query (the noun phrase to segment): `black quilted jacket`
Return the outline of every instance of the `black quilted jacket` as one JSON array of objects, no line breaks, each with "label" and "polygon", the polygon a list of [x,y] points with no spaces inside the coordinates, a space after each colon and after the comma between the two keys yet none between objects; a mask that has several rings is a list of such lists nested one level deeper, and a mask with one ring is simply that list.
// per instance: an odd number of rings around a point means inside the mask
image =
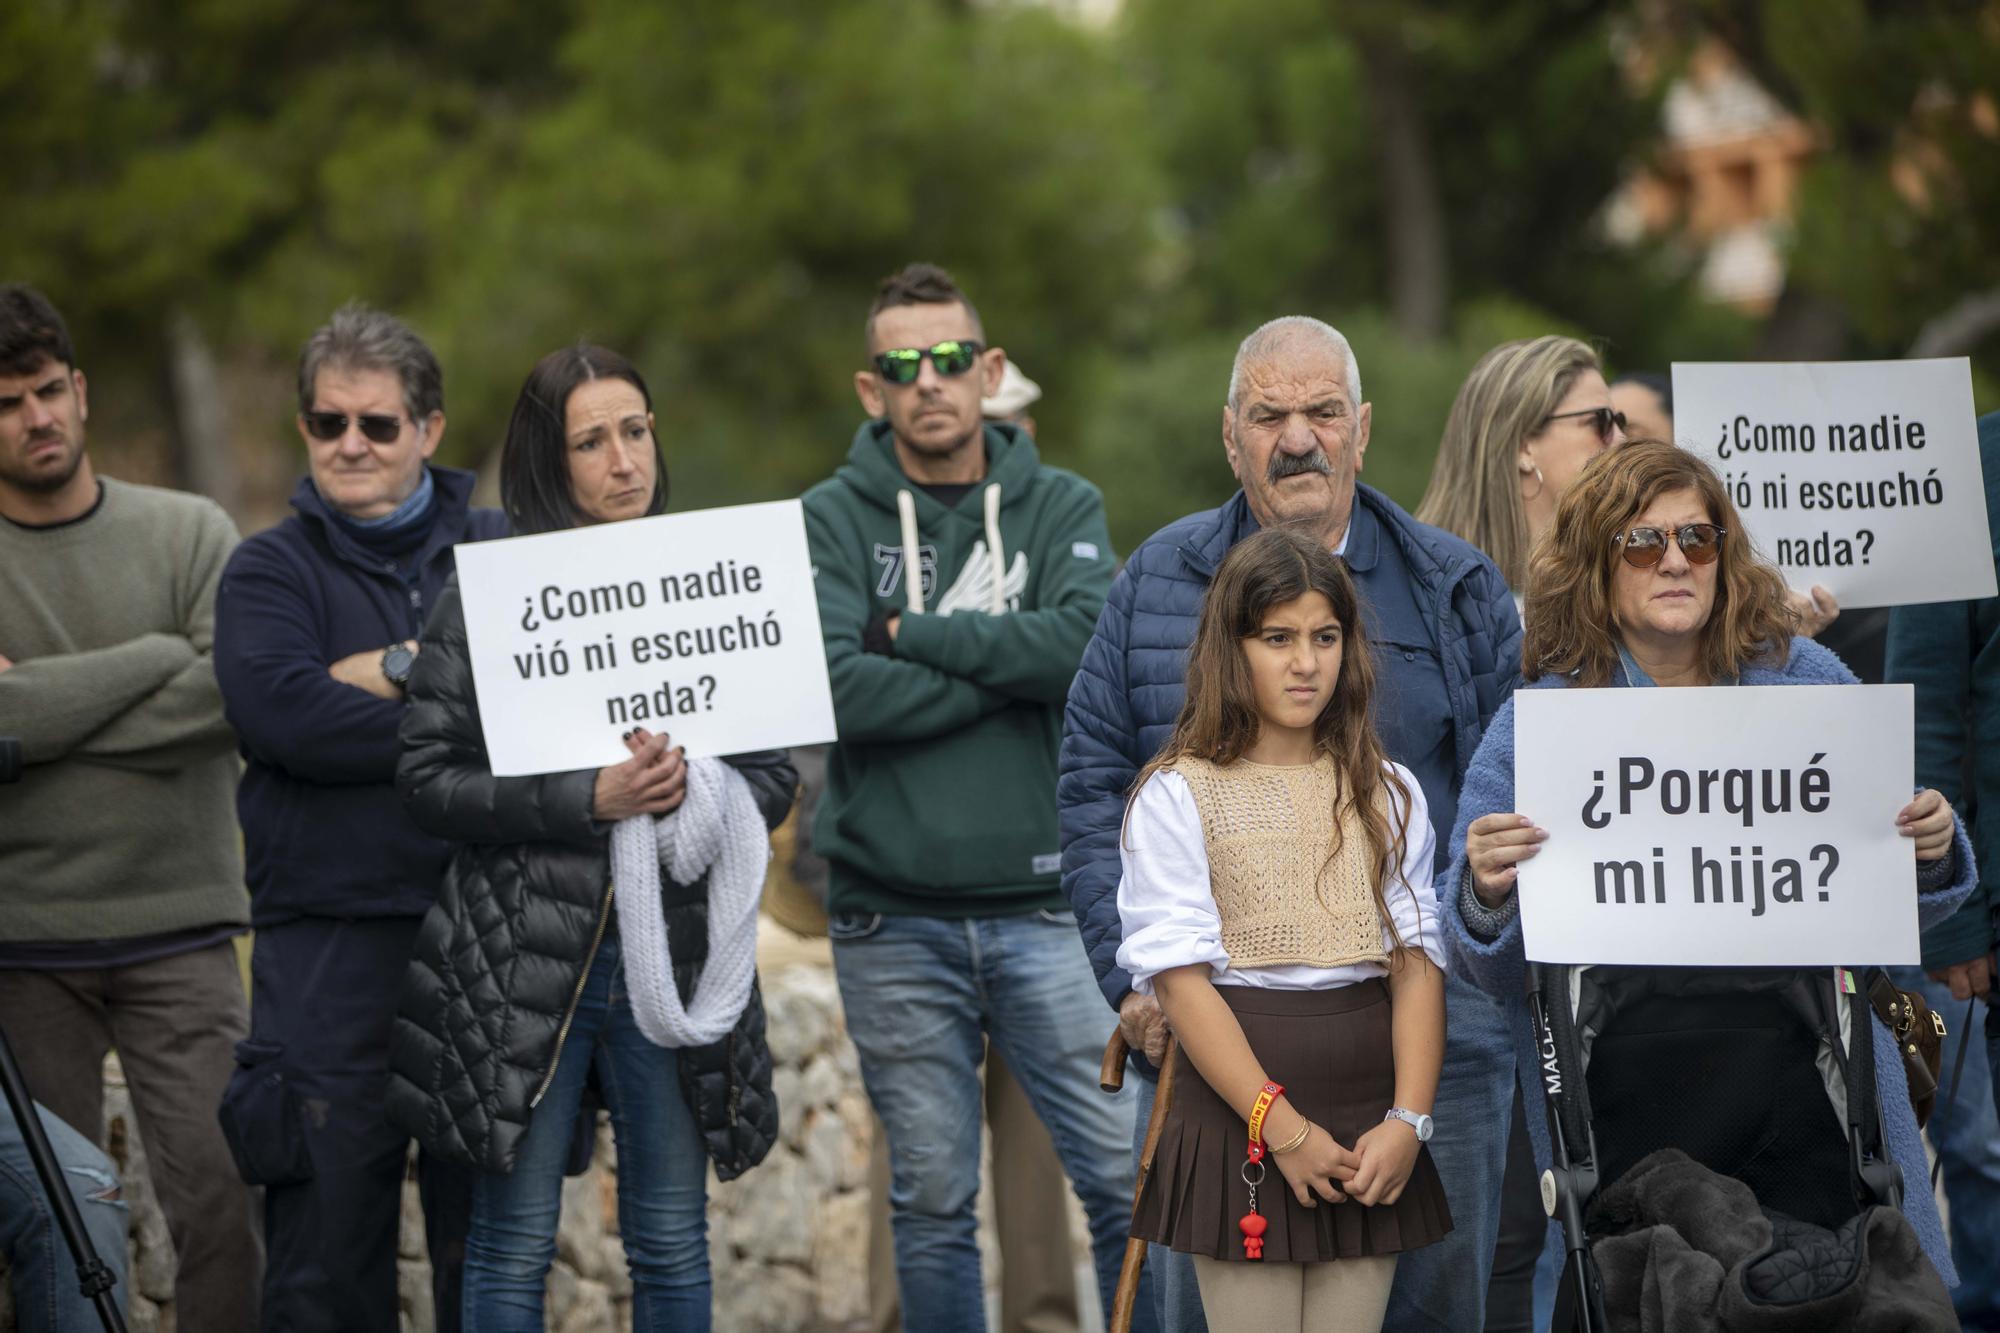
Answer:
[{"label": "black quilted jacket", "polygon": [[[531,1113],[530,1102],[555,1061],[560,1031],[608,904],[610,826],[591,817],[595,770],[519,778],[496,778],[488,768],[456,585],[445,591],[429,621],[410,683],[397,784],[419,825],[458,844],[436,904],[424,922],[408,973],[392,1040],[388,1113],[428,1149],[487,1171],[508,1172]],[[680,1081],[719,1177],[727,1181],[760,1162],[777,1137],[778,1118],[761,996],[756,988],[733,1032],[715,1045],[679,1051]],[[707,879],[662,887],[676,982],[686,1001],[707,953]],[[781,822],[793,801],[797,775],[784,751],[730,758],[747,779],[770,826]]]}]

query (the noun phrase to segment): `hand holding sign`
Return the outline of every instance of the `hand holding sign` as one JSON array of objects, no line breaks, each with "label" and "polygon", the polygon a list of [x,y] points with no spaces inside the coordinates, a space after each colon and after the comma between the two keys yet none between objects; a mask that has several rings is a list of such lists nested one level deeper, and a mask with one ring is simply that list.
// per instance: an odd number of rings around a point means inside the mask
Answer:
[{"label": "hand holding sign", "polygon": [[612,823],[640,814],[665,814],[677,808],[686,793],[686,770],[683,750],[669,748],[669,737],[646,732],[642,727],[623,736],[632,757],[624,762],[598,770],[591,811],[597,820]]},{"label": "hand holding sign", "polygon": [[1515,812],[1482,815],[1468,826],[1466,854],[1476,896],[1489,907],[1498,907],[1517,882],[1519,863],[1535,855],[1549,835],[1546,829],[1535,826],[1532,819]]},{"label": "hand holding sign", "polygon": [[1551,831],[1544,842],[1520,814],[1487,815],[1488,827],[1468,830],[1467,855],[1481,901],[1499,901],[1510,878],[1519,881],[1524,944],[1530,959],[1568,963],[1777,966],[1915,962],[1919,956],[1914,862],[1948,857],[1955,831],[1950,806],[1934,791],[1911,800],[1913,696],[1908,686],[1803,685],[1779,689],[1528,690],[1516,695],[1516,802]]},{"label": "hand holding sign", "polygon": [[1925,789],[1898,813],[1897,822],[1901,836],[1916,839],[1916,859],[1920,862],[1933,862],[1943,858],[1948,852],[1952,843],[1955,815],[1947,800],[1936,789]]}]

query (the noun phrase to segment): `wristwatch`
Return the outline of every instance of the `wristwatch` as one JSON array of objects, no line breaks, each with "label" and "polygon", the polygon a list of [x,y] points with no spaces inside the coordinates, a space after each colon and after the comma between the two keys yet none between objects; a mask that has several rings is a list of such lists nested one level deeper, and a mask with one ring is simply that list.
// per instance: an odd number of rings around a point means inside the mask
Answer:
[{"label": "wristwatch", "polygon": [[381,662],[381,669],[385,678],[400,690],[406,688],[412,672],[416,654],[404,643],[399,642],[389,646],[384,650]]},{"label": "wristwatch", "polygon": [[1428,1142],[1432,1137],[1434,1130],[1434,1121],[1430,1115],[1418,1113],[1398,1107],[1392,1107],[1386,1113],[1385,1120],[1400,1120],[1408,1124],[1413,1128],[1420,1143]]}]

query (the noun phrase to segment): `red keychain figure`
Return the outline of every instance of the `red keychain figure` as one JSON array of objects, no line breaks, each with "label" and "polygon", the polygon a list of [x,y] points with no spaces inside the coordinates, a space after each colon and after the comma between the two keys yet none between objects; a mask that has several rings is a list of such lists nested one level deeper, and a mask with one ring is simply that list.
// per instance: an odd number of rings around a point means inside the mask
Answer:
[{"label": "red keychain figure", "polygon": [[1263,1243],[1262,1238],[1267,1228],[1267,1221],[1255,1209],[1255,1186],[1251,1185],[1253,1209],[1239,1220],[1239,1228],[1243,1233],[1246,1260],[1258,1260],[1262,1259]]}]

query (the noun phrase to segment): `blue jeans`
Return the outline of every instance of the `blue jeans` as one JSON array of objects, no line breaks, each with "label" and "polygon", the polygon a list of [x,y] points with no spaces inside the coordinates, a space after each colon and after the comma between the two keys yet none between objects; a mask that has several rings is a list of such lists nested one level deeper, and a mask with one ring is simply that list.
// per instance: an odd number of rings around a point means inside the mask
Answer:
[{"label": "blue jeans", "polygon": [[[1897,987],[1919,992],[1947,1024],[1937,1104],[1925,1130],[1942,1163],[1941,1182],[1949,1211],[1949,1248],[1961,1283],[1952,1293],[1954,1307],[1967,1333],[2000,1333],[2000,1124],[1996,1124],[1994,1092],[1983,1029],[1987,1021],[1987,1004],[1975,1000],[1971,1022],[1966,1022],[1966,1002],[1952,999],[1948,985],[1930,979],[1921,968],[1904,966],[1887,969]],[[1969,1039],[1956,1096],[1947,1109],[1946,1098],[1962,1038]],[[1927,1188],[1927,1182],[1905,1181],[1905,1190]]]},{"label": "blue jeans", "polygon": [[[102,1328],[94,1303],[81,1297],[75,1263],[39,1183],[20,1128],[4,1104],[0,1102],[0,1248],[11,1265],[15,1309],[21,1333],[95,1333]],[[127,1211],[113,1163],[82,1135],[43,1108],[39,1115],[93,1246],[117,1279],[113,1297],[121,1311],[127,1307]]]},{"label": "blue jeans", "polygon": [[542,1333],[547,1272],[555,1255],[564,1168],[585,1083],[593,1069],[610,1114],[618,1153],[618,1220],[633,1286],[633,1333],[705,1333],[712,1326],[706,1220],[706,1153],[678,1080],[676,1052],[654,1045],[641,1034],[626,999],[618,936],[608,933],[593,960],[551,1083],[532,1115],[510,1175],[482,1174],[476,1182],[465,1260],[463,1320],[464,1333]]},{"label": "blue jeans", "polygon": [[[978,1333],[987,1326],[974,1211],[981,1164],[981,1064],[986,1039],[997,1045],[1045,1126],[1088,1217],[1101,1299],[1107,1322],[1129,1230],[1133,1179],[1130,1150],[1134,1109],[1133,1094],[1104,1095],[1096,1083],[1101,1054],[1115,1022],[1097,988],[1074,921],[1067,911],[1039,911],[1016,916],[963,920],[835,913],[829,929],[846,1018],[870,1099],[887,1130],[891,1173],[890,1205],[904,1327],[929,1333]],[[1154,1331],[1143,1291],[1134,1330]]]},{"label": "blue jeans", "polygon": [[1446,990],[1447,1042],[1434,1114],[1436,1126],[1429,1146],[1445,1190],[1455,1229],[1442,1241],[1401,1256],[1384,1325],[1385,1333],[1456,1333],[1480,1329],[1498,1235],[1501,1193],[1516,1077],[1516,1045],[1505,1007],[1454,973],[1448,973]]}]

